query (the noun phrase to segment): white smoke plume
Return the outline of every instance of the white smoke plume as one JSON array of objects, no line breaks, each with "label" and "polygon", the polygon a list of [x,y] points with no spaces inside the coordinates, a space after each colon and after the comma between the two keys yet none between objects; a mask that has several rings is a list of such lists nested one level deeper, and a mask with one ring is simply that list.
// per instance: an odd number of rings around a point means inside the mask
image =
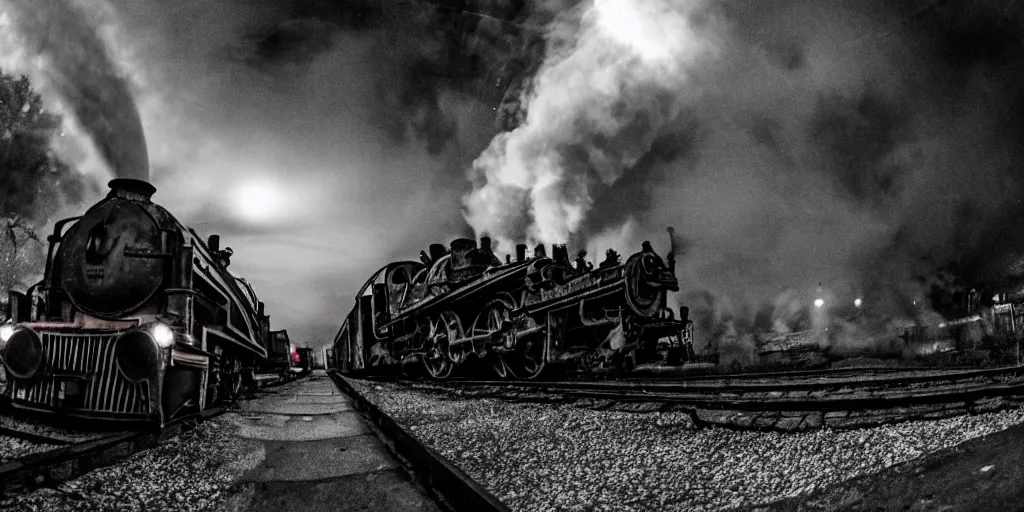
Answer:
[{"label": "white smoke plume", "polygon": [[955,3],[874,0],[754,2],[726,0],[696,3],[653,1],[612,3],[587,0],[555,21],[548,32],[545,59],[522,96],[518,127],[497,137],[472,166],[473,192],[465,198],[465,218],[478,233],[517,241],[585,244],[594,260],[610,247],[627,253],[643,240],[664,241],[664,226],[675,226],[688,247],[676,270],[683,290],[670,300],[690,307],[698,341],[751,338],[746,333],[797,332],[857,318],[856,326],[831,337],[885,341],[901,326],[935,324],[936,270],[947,265],[968,282],[1005,280],[1009,265],[1024,282],[1024,238],[1019,236],[1023,117],[1020,41],[1024,38],[1024,9],[1009,0]]},{"label": "white smoke plume", "polygon": [[614,184],[649,151],[660,129],[675,120],[687,98],[700,93],[691,82],[690,71],[697,62],[715,55],[714,39],[704,31],[694,15],[701,12],[703,2],[660,0],[594,0],[571,9],[552,23],[545,59],[521,100],[527,112],[524,122],[511,131],[499,134],[473,163],[471,174],[475,189],[464,198],[466,221],[479,233],[487,233],[505,246],[517,242],[563,243],[578,231],[593,203],[597,186]]}]

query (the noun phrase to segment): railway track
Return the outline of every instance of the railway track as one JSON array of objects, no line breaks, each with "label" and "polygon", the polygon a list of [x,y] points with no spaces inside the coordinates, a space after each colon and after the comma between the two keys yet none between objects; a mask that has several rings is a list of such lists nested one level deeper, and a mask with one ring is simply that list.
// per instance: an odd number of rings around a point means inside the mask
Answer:
[{"label": "railway track", "polygon": [[1018,407],[1024,402],[1024,365],[1001,368],[959,370],[939,369],[887,371],[869,375],[812,372],[788,373],[775,378],[765,375],[728,376],[715,379],[626,379],[614,381],[469,381],[433,382],[399,381],[403,385],[423,391],[447,394],[453,398],[492,398],[530,402],[565,403],[595,409],[609,409],[645,412],[687,411],[698,425],[718,425],[732,428],[791,432],[822,428],[857,428],[913,419],[931,419]]},{"label": "railway track", "polygon": [[[111,465],[142,451],[153,448],[202,422],[219,416],[226,411],[222,406],[172,420],[161,430],[149,428],[121,431],[75,430],[62,429],[25,419],[16,419],[6,414],[0,414],[0,435],[48,448],[42,449],[29,449],[25,455],[13,458],[0,457],[0,499],[42,487],[51,487],[94,470]],[[274,387],[288,382],[275,376],[264,376],[257,379],[257,388]],[[6,412],[5,404],[0,403],[0,411]]]},{"label": "railway track", "polygon": [[50,428],[42,429],[30,423],[20,423],[7,418],[0,426],[0,434],[37,444],[50,445],[55,447],[42,451],[36,451],[0,464],[0,499],[44,487],[53,487],[62,482],[76,478],[91,471],[114,464],[139,452],[152,448],[190,428],[199,422],[214,418],[224,412],[223,407],[210,410],[176,419],[160,430],[151,429],[136,431],[104,432],[89,432],[58,430]]},{"label": "railway track", "polygon": [[339,388],[353,397],[356,409],[366,418],[368,423],[380,439],[407,468],[441,506],[455,512],[508,512],[510,509],[475,481],[433,449],[425,445],[364,396],[344,377],[331,371],[330,376]]}]

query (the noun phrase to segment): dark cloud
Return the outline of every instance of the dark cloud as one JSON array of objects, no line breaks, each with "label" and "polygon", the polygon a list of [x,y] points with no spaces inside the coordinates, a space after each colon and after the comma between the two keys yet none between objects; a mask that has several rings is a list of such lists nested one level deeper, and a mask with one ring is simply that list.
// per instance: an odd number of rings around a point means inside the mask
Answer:
[{"label": "dark cloud", "polygon": [[[536,137],[534,151],[552,150],[572,175],[547,193],[592,203],[569,242],[590,247],[596,260],[609,245],[626,252],[644,239],[665,241],[664,226],[673,225],[688,245],[679,273],[706,330],[750,329],[777,320],[793,329],[813,322],[797,305],[815,293],[819,281],[838,299],[861,293],[874,308],[907,311],[908,299],[928,288],[940,266],[963,282],[1007,274],[1024,248],[1020,213],[1024,61],[1020,53],[1021,9],[1012,2],[852,1],[699,2],[687,18],[696,26],[694,40],[676,41],[686,63],[683,75],[641,74],[582,114],[565,116],[536,100],[545,63],[561,62],[573,51],[586,2],[242,0],[161,2],[117,0],[98,15],[105,43],[130,72],[147,137],[158,200],[205,234],[217,232],[234,248],[233,269],[251,279],[280,326],[318,344],[332,337],[361,282],[388,260],[411,258],[427,244],[473,233],[462,216],[462,195],[487,180],[483,172],[465,173],[497,135],[536,122],[558,137]],[[278,223],[259,225],[238,215],[232,190],[255,177],[280,184],[286,201]],[[504,215],[529,209],[527,193],[501,187],[483,202],[491,208],[489,228],[522,240],[529,234],[529,216]]]},{"label": "dark cloud", "polygon": [[905,110],[869,86],[855,98],[834,94],[827,94],[818,99],[817,105],[808,125],[809,143],[821,153],[822,167],[831,173],[843,192],[850,194],[855,201],[862,203],[885,203],[891,201],[893,195],[899,193],[898,187],[901,170],[885,159],[901,144],[906,140],[909,121]]},{"label": "dark cloud", "polygon": [[283,63],[304,64],[308,62],[319,54],[332,48],[334,44],[333,33],[339,28],[334,24],[314,18],[301,19],[286,20],[270,29],[267,33],[254,36],[251,61],[256,64],[278,65]]},{"label": "dark cloud", "polygon": [[[920,317],[918,302],[936,281],[936,268],[956,275],[947,281],[968,282],[1023,274],[1021,229],[1021,136],[1023,7],[1010,2],[711,2],[689,19],[712,34],[701,42],[714,48],[716,56],[691,63],[689,80],[667,90],[689,124],[681,131],[678,123],[643,124],[643,104],[658,88],[622,90],[616,101],[589,104],[582,123],[600,120],[617,128],[597,132],[589,126],[569,126],[570,151],[552,145],[548,156],[565,165],[563,202],[582,205],[582,189],[598,198],[573,234],[573,241],[631,246],[643,239],[660,239],[665,225],[674,225],[691,245],[681,269],[684,285],[711,318],[740,332],[764,324],[765,311],[788,312],[793,301],[777,301],[783,293],[806,306],[817,293],[845,302],[862,295],[876,317]],[[653,159],[653,152],[629,165],[619,178],[594,185],[592,156],[674,138],[685,141],[677,155]],[[537,83],[527,78],[505,104],[506,129],[561,120],[530,117]],[[584,55],[571,35],[556,46],[550,39],[545,49],[549,62]],[[492,212],[492,232],[509,225],[513,236],[526,235],[531,216],[502,219]],[[499,186],[488,204],[509,200],[504,209],[526,211],[530,204]],[[634,117],[616,120],[616,104],[631,103]],[[668,2],[641,2],[655,12],[669,13]],[[560,25],[565,33],[576,34],[575,18]],[[488,154],[488,166],[498,169],[507,163]],[[635,73],[636,81],[664,79]],[[474,189],[481,190],[483,173],[477,173]]]}]

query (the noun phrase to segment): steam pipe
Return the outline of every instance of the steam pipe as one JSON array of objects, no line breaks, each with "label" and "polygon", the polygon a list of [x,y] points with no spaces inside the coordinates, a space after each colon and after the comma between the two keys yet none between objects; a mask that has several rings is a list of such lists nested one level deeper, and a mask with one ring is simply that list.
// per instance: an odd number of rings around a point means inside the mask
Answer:
[{"label": "steam pipe", "polygon": [[55,245],[61,241],[61,233],[64,227],[67,223],[81,219],[81,216],[76,216],[59,221],[55,224],[53,234],[47,237],[49,244],[44,270],[44,281],[49,278],[52,267],[52,261]]}]

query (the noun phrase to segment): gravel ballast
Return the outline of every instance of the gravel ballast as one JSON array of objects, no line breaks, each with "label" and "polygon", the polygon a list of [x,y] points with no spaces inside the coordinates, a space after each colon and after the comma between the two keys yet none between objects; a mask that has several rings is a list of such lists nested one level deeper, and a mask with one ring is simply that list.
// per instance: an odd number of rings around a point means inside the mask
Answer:
[{"label": "gravel ballast", "polygon": [[52,489],[48,488],[0,501],[0,511],[216,511],[233,509],[231,486],[238,477],[259,463],[265,455],[260,445],[238,438],[232,425],[223,418],[204,423],[153,449],[138,453],[115,465],[99,469],[60,484]]},{"label": "gravel ballast", "polygon": [[570,405],[521,404],[492,399],[457,400],[393,384],[352,381],[353,385],[425,443],[441,453],[515,511],[567,511],[716,510],[743,508],[800,495],[968,441],[1024,422],[1024,409],[925,421],[914,421],[856,430],[823,430],[794,434],[727,430],[719,427],[696,429],[686,412],[638,413],[588,410]]},{"label": "gravel ballast", "polygon": [[19,458],[29,455],[49,451],[58,448],[58,445],[31,442],[15,437],[0,435],[0,466]]}]

